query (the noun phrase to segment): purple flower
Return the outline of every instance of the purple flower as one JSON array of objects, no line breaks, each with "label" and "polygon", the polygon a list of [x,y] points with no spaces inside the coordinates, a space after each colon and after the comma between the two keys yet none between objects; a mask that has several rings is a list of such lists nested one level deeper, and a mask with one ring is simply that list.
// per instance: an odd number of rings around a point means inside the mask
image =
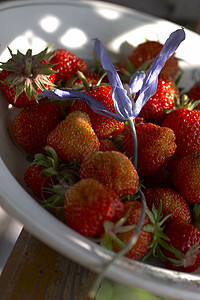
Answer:
[{"label": "purple flower", "polygon": [[[173,54],[179,45],[185,38],[185,33],[183,28],[177,30],[170,35],[159,54],[156,57],[150,67],[146,75],[143,71],[134,73],[131,78],[128,86],[124,86],[116,70],[103,45],[99,39],[95,39],[94,50],[99,61],[103,68],[106,72],[112,89],[112,97],[115,109],[115,113],[112,112],[97,100],[90,96],[82,92],[70,90],[60,90],[58,89],[41,92],[38,96],[38,100],[45,97],[55,100],[65,100],[69,99],[85,101],[91,108],[95,112],[115,119],[119,121],[125,121],[130,118],[134,118],[138,116],[142,108],[151,96],[156,92],[158,81],[158,76],[167,61]],[[136,103],[132,98],[132,94],[140,91]]]}]

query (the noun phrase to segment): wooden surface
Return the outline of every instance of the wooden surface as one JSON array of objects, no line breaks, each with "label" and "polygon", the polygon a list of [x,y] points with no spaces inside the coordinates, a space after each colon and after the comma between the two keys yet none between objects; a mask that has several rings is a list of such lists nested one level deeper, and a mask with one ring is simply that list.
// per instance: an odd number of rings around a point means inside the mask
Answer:
[{"label": "wooden surface", "polygon": [[64,257],[39,241],[23,229],[9,258],[0,278],[0,299],[3,300],[78,300],[84,300],[88,299],[87,295],[96,277],[95,273],[92,272]]}]

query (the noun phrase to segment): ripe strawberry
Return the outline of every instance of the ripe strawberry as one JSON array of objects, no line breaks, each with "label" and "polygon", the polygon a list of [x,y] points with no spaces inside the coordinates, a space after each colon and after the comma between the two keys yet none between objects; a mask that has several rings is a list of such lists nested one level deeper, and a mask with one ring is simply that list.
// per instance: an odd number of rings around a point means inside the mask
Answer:
[{"label": "ripe strawberry", "polygon": [[[192,102],[197,101],[199,100],[200,102],[200,82],[199,80],[198,82],[196,82],[188,92],[187,94],[189,98],[189,100],[190,98]],[[200,110],[200,103],[195,107],[196,110]]]},{"label": "ripe strawberry", "polygon": [[173,270],[185,272],[193,272],[200,267],[200,231],[196,227],[191,224],[185,223],[171,222],[173,223],[168,224],[165,229],[165,233],[170,240],[166,242],[171,248],[171,252],[163,248],[163,252],[167,259],[165,262],[168,268]]},{"label": "ripe strawberry", "polygon": [[146,189],[145,188],[144,193],[147,203],[147,205],[151,211],[152,209],[153,203],[157,210],[158,209],[161,201],[162,203],[162,213],[163,217],[168,216],[166,215],[172,214],[167,220],[167,222],[177,221],[178,222],[185,222],[190,223],[191,221],[191,215],[189,206],[187,202],[181,195],[177,193],[174,189],[170,188],[155,187],[153,188]]},{"label": "ripe strawberry", "polygon": [[[151,64],[151,62],[157,55],[161,50],[163,46],[162,44],[156,41],[147,41],[145,42],[140,44],[136,47],[133,49],[132,53],[128,57],[130,61],[134,66],[136,69],[143,65],[148,60]],[[178,62],[177,58],[173,55],[168,60],[162,70],[162,74],[163,73],[172,77],[173,78],[178,73],[179,69]]]},{"label": "ripe strawberry", "polygon": [[33,162],[28,166],[25,172],[24,177],[25,182],[32,191],[36,197],[40,200],[41,204],[45,206],[53,215],[62,220],[63,220],[64,212],[63,205],[64,207],[64,197],[66,189],[73,185],[80,180],[79,175],[79,167],[74,163],[65,163],[59,159],[56,152],[52,148],[47,146],[45,149],[46,153],[44,154],[39,153],[35,155]]},{"label": "ripe strawberry", "polygon": [[[125,256],[130,258],[133,259],[138,260],[144,256],[148,251],[148,245],[150,244],[152,237],[152,233],[148,232],[143,229],[142,229],[139,235],[138,239],[136,243],[133,247]],[[141,202],[137,200],[133,200],[135,201],[128,201],[124,203],[124,215],[125,215],[129,212],[127,219],[124,225],[133,225],[137,226],[140,217],[142,206]],[[116,235],[119,240],[126,245],[129,241],[133,234],[134,234],[135,228],[128,231],[123,232],[123,229],[121,233],[119,227],[119,232],[116,233]],[[122,248],[114,241],[112,243],[112,250],[115,252],[119,252]],[[146,214],[143,225],[144,226],[151,223],[147,215]]]},{"label": "ripe strawberry", "polygon": [[[86,112],[90,117],[92,125],[93,128],[95,132],[99,139],[107,138],[111,136],[114,136],[122,132],[124,125],[124,123],[108,117],[94,113],[90,107],[85,103],[83,103],[83,101],[76,100],[78,101],[75,101],[71,108],[72,111],[78,110]],[[106,85],[108,86],[100,86],[93,88],[89,89],[86,93],[94,98],[100,102],[108,108],[113,112],[115,113],[114,105],[111,94],[111,89],[110,85]]]},{"label": "ripe strawberry", "polygon": [[178,101],[180,99],[180,95],[178,89],[175,84],[175,83],[171,77],[164,75],[160,75],[158,79],[157,91],[156,92],[153,96],[149,98],[149,99],[142,109],[140,115],[142,117],[148,122],[154,123],[160,125],[166,116],[166,114],[165,110],[169,110],[173,109],[175,102],[175,97],[176,97]]},{"label": "ripe strawberry", "polygon": [[13,123],[13,135],[14,139],[19,146],[24,150],[28,152],[33,154],[37,153],[42,152],[47,143],[47,137],[50,132],[61,122],[63,118],[59,108],[56,104],[52,103],[40,103],[38,104],[23,108],[18,114],[15,119]]},{"label": "ripe strawberry", "polygon": [[2,69],[3,69],[0,73],[1,87],[2,91],[6,98],[9,103],[16,107],[20,108],[24,107],[29,106],[37,102],[37,96],[42,90],[47,89],[51,86],[55,79],[55,73],[52,69],[52,64],[47,63],[45,58],[47,51],[47,47],[45,50],[36,55],[32,55],[32,51],[29,49],[25,55],[19,52],[15,55],[10,51],[12,58],[8,60],[8,62],[0,64]]},{"label": "ripe strawberry", "polygon": [[191,154],[180,157],[178,162],[173,172],[173,181],[174,185],[180,194],[188,201],[194,203],[200,203],[200,153],[200,149],[199,151],[191,153]]},{"label": "ripe strawberry", "polygon": [[120,199],[118,195],[113,191],[96,180],[91,178],[87,179],[83,179],[67,190],[65,196],[64,208],[66,220],[66,224],[73,229],[83,235],[94,237],[98,237],[103,231],[103,225],[104,221],[108,220],[112,221],[116,221],[122,216],[123,212],[123,203]]},{"label": "ripe strawberry", "polygon": [[196,151],[200,149],[200,111],[194,110],[189,110],[185,108],[174,109],[164,120],[161,126],[170,128],[174,131],[176,138],[176,143],[177,147],[176,154],[179,155],[185,155]]},{"label": "ripe strawberry", "polygon": [[[175,139],[175,135],[171,129],[165,127],[161,127],[151,123],[141,123],[136,126],[137,139],[138,143],[138,165],[137,169],[139,176],[147,176],[156,174],[170,158],[174,153],[176,149]],[[122,152],[126,154],[129,158],[133,158],[133,141],[131,133],[129,133],[124,140],[122,144]]]},{"label": "ripe strawberry", "polygon": [[77,75],[77,71],[86,72],[87,70],[87,65],[85,61],[78,57],[74,54],[65,49],[57,49],[52,52],[52,55],[50,59],[50,63],[55,64],[57,64],[52,68],[57,72],[55,75],[55,83],[57,83],[61,80],[66,81],[70,78],[74,77]]},{"label": "ripe strawberry", "polygon": [[167,161],[155,175],[150,175],[143,178],[143,184],[146,188],[157,187],[172,187],[173,185],[172,172],[170,167],[169,166],[171,162],[171,158],[172,160],[174,156],[172,156],[169,161]]},{"label": "ripe strawberry", "polygon": [[76,160],[80,164],[85,156],[99,149],[99,141],[92,128],[89,116],[86,113],[79,111],[72,112],[48,135],[47,141],[47,145],[53,148],[56,152],[59,157],[64,161],[71,161]]},{"label": "ripe strawberry", "polygon": [[101,139],[100,142],[100,146],[99,150],[102,151],[118,151],[117,147],[115,145],[112,141],[113,140],[107,139]]},{"label": "ripe strawberry", "polygon": [[44,168],[44,167],[37,165],[29,165],[26,170],[24,176],[24,178],[25,182],[29,188],[33,191],[34,195],[41,200],[45,200],[46,199],[52,195],[52,193],[44,189],[47,188],[48,188],[55,184],[52,177],[42,173],[42,171]]},{"label": "ripe strawberry", "polygon": [[115,151],[106,151],[104,152],[98,151],[90,155],[86,156],[81,165],[80,172],[80,178],[84,179],[85,178],[93,178],[97,180],[117,193],[121,197],[127,195],[134,195],[138,187],[139,182],[139,178],[137,173],[132,163],[126,156],[119,152]]}]

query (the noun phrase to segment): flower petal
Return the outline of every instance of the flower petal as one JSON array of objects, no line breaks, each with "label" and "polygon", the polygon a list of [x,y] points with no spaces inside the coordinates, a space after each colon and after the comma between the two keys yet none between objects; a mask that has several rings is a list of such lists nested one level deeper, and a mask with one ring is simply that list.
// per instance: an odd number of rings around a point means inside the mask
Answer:
[{"label": "flower petal", "polygon": [[158,76],[164,66],[166,62],[173,54],[179,45],[185,38],[185,33],[183,28],[178,30],[177,30],[170,35],[159,54],[156,57],[150,67],[145,78],[141,89],[133,112],[133,116],[137,116],[145,104],[152,95],[155,94],[157,88]]},{"label": "flower petal", "polygon": [[131,90],[132,95],[133,93],[137,93],[142,87],[145,77],[145,72],[143,71],[136,71],[131,77],[129,82],[129,86]]},{"label": "flower petal", "polygon": [[124,90],[123,85],[119,76],[117,72],[102,43],[97,39],[95,39],[94,50],[99,61],[102,67],[107,73],[108,78],[113,92],[112,96],[116,113],[125,118],[127,118],[132,115],[131,114],[132,110],[132,105],[130,100],[127,94],[126,90]]},{"label": "flower petal", "polygon": [[41,92],[37,97],[38,99],[39,100],[46,97],[52,100],[60,101],[69,100],[81,100],[86,102],[94,112],[103,115],[117,120],[122,122],[126,119],[125,118],[112,112],[100,102],[95,99],[92,97],[82,92],[70,90],[63,90],[58,89],[54,90],[49,90]]}]

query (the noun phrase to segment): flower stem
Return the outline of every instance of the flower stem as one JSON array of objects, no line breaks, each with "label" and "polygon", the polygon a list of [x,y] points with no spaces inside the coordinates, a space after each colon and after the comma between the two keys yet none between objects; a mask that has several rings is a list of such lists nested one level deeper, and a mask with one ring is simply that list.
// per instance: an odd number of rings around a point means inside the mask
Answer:
[{"label": "flower stem", "polygon": [[134,118],[132,117],[127,118],[126,120],[128,123],[130,127],[132,135],[133,141],[133,164],[136,170],[137,168],[137,162],[138,150],[137,137],[135,127],[133,120]]}]

